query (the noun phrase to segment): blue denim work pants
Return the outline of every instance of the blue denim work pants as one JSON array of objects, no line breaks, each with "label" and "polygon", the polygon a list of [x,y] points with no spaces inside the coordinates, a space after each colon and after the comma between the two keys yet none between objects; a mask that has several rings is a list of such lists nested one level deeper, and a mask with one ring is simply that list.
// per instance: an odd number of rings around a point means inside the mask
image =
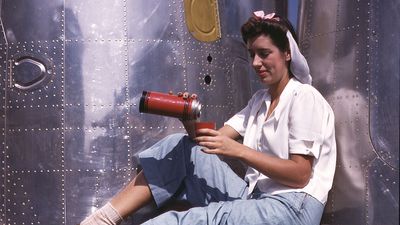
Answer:
[{"label": "blue denim work pants", "polygon": [[319,225],[324,205],[308,194],[301,192],[293,192],[271,195],[255,191],[249,198],[247,183],[233,172],[230,167],[217,156],[202,152],[200,147],[183,134],[175,134],[166,137],[148,149],[139,154],[140,161],[145,177],[148,182],[154,199],[158,207],[162,206],[172,198],[189,201],[194,207],[186,211],[179,212],[175,211],[169,211],[146,222],[145,224],[176,225],[203,225],[207,224],[230,225],[275,225],[279,224],[286,225]]}]

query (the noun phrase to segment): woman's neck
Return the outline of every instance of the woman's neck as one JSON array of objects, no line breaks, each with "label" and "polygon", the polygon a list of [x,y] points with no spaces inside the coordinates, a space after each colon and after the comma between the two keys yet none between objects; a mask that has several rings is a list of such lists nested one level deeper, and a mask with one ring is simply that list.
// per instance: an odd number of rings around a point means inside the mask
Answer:
[{"label": "woman's neck", "polygon": [[269,87],[269,91],[268,91],[271,96],[271,99],[272,101],[279,98],[279,97],[283,91],[285,87],[289,81],[290,80],[290,76],[288,74],[287,76],[283,76],[281,80],[277,83]]}]

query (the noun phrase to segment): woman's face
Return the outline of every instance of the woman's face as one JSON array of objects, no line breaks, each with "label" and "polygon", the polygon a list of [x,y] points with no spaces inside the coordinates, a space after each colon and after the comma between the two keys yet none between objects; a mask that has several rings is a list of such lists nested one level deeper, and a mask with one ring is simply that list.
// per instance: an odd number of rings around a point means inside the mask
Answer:
[{"label": "woman's face", "polygon": [[252,59],[252,65],[260,79],[262,83],[270,86],[278,83],[284,78],[289,78],[288,62],[290,59],[290,54],[287,52],[281,52],[278,47],[274,45],[272,39],[268,36],[262,34],[262,35],[249,39],[247,43],[247,47],[249,52]]}]

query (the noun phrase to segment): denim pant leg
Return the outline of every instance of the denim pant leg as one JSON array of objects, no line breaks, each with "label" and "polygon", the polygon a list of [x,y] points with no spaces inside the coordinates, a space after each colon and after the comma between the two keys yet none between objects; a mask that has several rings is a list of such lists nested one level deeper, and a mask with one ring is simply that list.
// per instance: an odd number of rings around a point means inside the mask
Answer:
[{"label": "denim pant leg", "polygon": [[180,190],[179,197],[188,201],[195,206],[203,206],[207,205],[211,202],[222,201],[229,201],[235,199],[245,198],[247,195],[247,184],[244,180],[237,176],[225,162],[221,161],[219,157],[215,155],[207,154],[201,151],[201,147],[197,145],[186,136],[182,134],[175,134],[166,137],[148,149],[139,154],[140,162],[142,166],[145,177],[148,182],[154,199],[158,207],[162,205]]},{"label": "denim pant leg", "polygon": [[203,153],[200,147],[182,134],[175,134],[167,137],[139,155],[145,176],[148,182],[157,205],[160,206],[175,194],[179,190],[183,189],[182,197],[188,200],[194,205],[202,207],[195,207],[183,212],[170,211],[146,222],[145,224],[176,225],[182,224],[193,225],[214,224],[261,225],[289,225],[293,224],[314,225],[319,224],[323,209],[323,205],[315,199],[305,193],[299,193],[293,192],[276,195],[270,195],[261,193],[250,199],[246,199],[247,193],[247,184],[240,178],[223,162],[216,156]]},{"label": "denim pant leg", "polygon": [[265,194],[261,197],[256,199],[242,199],[231,201],[212,202],[207,207],[196,207],[183,212],[171,211],[165,213],[144,223],[147,225],[319,225],[324,206],[317,200],[306,193],[296,192],[273,195]]}]

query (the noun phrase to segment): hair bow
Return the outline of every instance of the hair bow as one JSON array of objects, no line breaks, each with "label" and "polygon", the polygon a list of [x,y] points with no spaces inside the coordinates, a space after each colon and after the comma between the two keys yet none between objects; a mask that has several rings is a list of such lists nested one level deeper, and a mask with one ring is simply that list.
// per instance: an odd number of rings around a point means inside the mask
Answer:
[{"label": "hair bow", "polygon": [[252,13],[255,15],[255,16],[264,20],[267,19],[273,19],[275,15],[275,13],[270,13],[266,15],[265,15],[264,11],[260,10],[262,11],[256,11]]}]

